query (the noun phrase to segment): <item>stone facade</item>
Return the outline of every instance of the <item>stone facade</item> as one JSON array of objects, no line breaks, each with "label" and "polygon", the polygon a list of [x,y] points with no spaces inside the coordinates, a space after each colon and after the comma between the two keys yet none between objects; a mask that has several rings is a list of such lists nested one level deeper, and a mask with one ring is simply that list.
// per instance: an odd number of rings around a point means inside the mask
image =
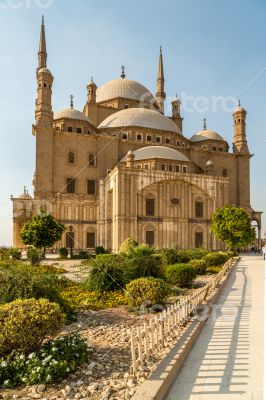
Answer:
[{"label": "stone facade", "polygon": [[42,23],[38,57],[39,63],[36,73],[37,81],[36,120],[32,130],[36,140],[36,170],[34,176],[34,198],[25,191],[20,197],[13,197],[13,244],[17,247],[23,247],[19,235],[21,226],[42,208],[64,223],[66,230],[56,248],[64,246],[90,250],[99,245],[117,252],[122,241],[130,236],[138,241],[164,248],[176,244],[183,248],[192,248],[199,246],[214,249],[224,248],[210,233],[211,216],[215,209],[229,203],[244,207],[257,222],[260,229],[260,212],[255,212],[250,205],[250,156],[246,135],[246,111],[239,105],[233,116],[234,133],[233,152],[229,152],[227,143],[218,133],[208,130],[204,122],[204,128],[189,139],[184,137],[182,131],[181,102],[177,97],[172,103],[172,116],[164,116],[164,77],[162,53],[160,49],[156,95],[152,95],[150,91],[138,82],[125,78],[124,67],[120,78],[107,83],[98,88],[92,79],[87,86],[87,101],[82,112],[73,108],[73,96],[69,108],[53,114],[52,107],[52,92],[53,76],[46,64],[47,58],[44,23]]}]

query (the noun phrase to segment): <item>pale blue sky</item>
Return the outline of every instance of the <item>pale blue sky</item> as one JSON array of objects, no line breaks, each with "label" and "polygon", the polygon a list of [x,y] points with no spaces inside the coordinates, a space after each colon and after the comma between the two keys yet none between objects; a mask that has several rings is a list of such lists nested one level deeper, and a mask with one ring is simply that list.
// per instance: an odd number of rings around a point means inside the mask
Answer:
[{"label": "pale blue sky", "polygon": [[[45,15],[48,58],[48,66],[54,75],[53,96],[53,111],[69,106],[69,94],[74,94],[75,108],[82,109],[86,98],[86,85],[92,75],[97,85],[119,76],[121,64],[125,64],[127,77],[139,81],[154,92],[155,86],[159,45],[163,46],[167,96],[171,98],[177,93],[197,98],[201,96],[211,99],[218,96],[238,98],[241,91],[241,103],[248,110],[247,127],[249,149],[255,155],[251,160],[251,196],[253,209],[265,211],[266,190],[264,161],[266,157],[266,135],[265,131],[266,113],[266,44],[266,3],[262,0],[167,0],[161,1],[153,0],[111,0],[92,1],[84,0],[0,0],[0,72],[1,146],[0,169],[1,179],[0,204],[0,245],[10,245],[12,240],[12,215],[10,194],[19,195],[25,184],[32,193],[32,182],[35,160],[35,147],[34,138],[31,134],[31,126],[34,121],[34,103],[36,94],[35,70],[37,63],[37,56],[41,15]],[[227,110],[219,103],[215,110],[213,105],[204,112],[183,110],[185,136],[189,137],[202,127],[202,118],[207,118],[209,128],[217,131],[232,145],[233,131],[231,110]],[[266,219],[264,215],[264,229],[266,232]]]}]

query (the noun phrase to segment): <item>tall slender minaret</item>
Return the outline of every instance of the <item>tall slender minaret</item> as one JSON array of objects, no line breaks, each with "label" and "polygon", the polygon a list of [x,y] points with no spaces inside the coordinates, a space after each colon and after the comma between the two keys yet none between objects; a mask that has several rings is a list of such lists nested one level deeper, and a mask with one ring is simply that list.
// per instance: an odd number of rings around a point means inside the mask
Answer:
[{"label": "tall slender minaret", "polygon": [[233,112],[234,124],[234,130],[233,151],[236,156],[235,160],[236,182],[235,189],[236,187],[236,201],[237,205],[249,209],[250,207],[250,161],[251,155],[248,148],[246,133],[246,118],[247,112],[241,105],[239,100],[238,108]]},{"label": "tall slender minaret", "polygon": [[237,109],[233,112],[234,124],[234,134],[233,147],[233,151],[236,153],[240,153],[249,154],[249,151],[247,143],[246,134],[246,117],[247,113],[245,109],[241,107],[240,100]]},{"label": "tall slender minaret", "polygon": [[53,123],[52,98],[52,91],[53,75],[47,67],[47,58],[45,32],[44,19],[42,16],[42,19],[38,57],[38,66],[36,71],[37,87],[37,97],[35,107],[35,119],[34,132],[36,139],[36,169],[34,182],[34,193],[35,199],[46,198],[52,198],[53,194]]},{"label": "tall slender minaret", "polygon": [[44,19],[42,16],[42,22],[41,27],[39,48],[38,55],[38,67],[36,71],[36,76],[38,88],[37,89],[37,95],[35,111],[36,126],[42,126],[48,128],[52,128],[53,120],[52,103],[51,105],[52,97],[52,88],[53,78],[52,74],[48,68],[46,67],[47,59],[46,45],[45,32]]},{"label": "tall slender minaret", "polygon": [[160,110],[160,112],[164,114],[164,102],[166,97],[166,93],[164,91],[164,82],[165,82],[164,78],[163,59],[162,52],[162,48],[160,45],[159,63],[158,67],[157,84],[157,91],[155,95],[157,104]]}]

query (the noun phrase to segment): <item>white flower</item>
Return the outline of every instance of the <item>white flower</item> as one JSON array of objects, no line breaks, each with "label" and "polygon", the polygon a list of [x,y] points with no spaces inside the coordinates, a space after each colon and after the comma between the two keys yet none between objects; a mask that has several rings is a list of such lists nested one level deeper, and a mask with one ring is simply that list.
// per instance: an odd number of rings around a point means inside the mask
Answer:
[{"label": "white flower", "polygon": [[34,357],[35,353],[30,353],[28,357],[30,359],[32,359]]},{"label": "white flower", "polygon": [[6,367],[7,366],[7,362],[3,361],[1,364],[1,367]]},{"label": "white flower", "polygon": [[8,379],[4,381],[4,385],[10,384],[9,383],[9,379]]}]

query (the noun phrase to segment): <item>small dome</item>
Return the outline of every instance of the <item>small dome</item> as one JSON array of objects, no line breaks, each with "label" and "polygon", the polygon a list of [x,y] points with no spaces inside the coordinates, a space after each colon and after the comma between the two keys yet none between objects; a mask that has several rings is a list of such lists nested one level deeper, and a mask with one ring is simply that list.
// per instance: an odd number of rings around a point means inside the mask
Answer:
[{"label": "small dome", "polygon": [[125,78],[120,78],[115,80],[110,81],[99,87],[96,92],[96,102],[99,103],[110,100],[115,98],[119,98],[130,99],[139,101],[148,102],[154,97],[149,90],[141,84],[133,80]]},{"label": "small dome", "polygon": [[153,110],[142,108],[130,108],[121,110],[107,117],[97,128],[107,128],[132,127],[136,126],[140,127],[166,131],[173,132],[181,134],[180,128],[169,118],[158,112]]},{"label": "small dome", "polygon": [[40,68],[38,71],[38,73],[48,73],[52,75],[51,71],[47,68],[46,67],[44,68]]},{"label": "small dome", "polygon": [[213,166],[213,164],[212,160],[208,160],[206,163],[206,166]]},{"label": "small dome", "polygon": [[54,120],[62,119],[63,118],[74,119],[78,120],[85,121],[93,125],[90,119],[84,114],[78,110],[77,110],[73,108],[68,108],[55,113],[54,114]]},{"label": "small dome", "polygon": [[[134,150],[133,153],[135,156],[135,161],[155,158],[168,159],[175,161],[181,161],[190,162],[190,161],[185,155],[178,151],[174,149],[162,146],[146,146],[148,147],[144,147]],[[120,161],[122,162],[126,161],[126,157],[123,157]]]},{"label": "small dome", "polygon": [[238,113],[239,112],[246,113],[246,110],[241,106],[240,106],[236,108],[233,113]]},{"label": "small dome", "polygon": [[32,200],[32,197],[28,194],[30,193],[25,192],[27,193],[23,193],[17,197],[21,198],[20,199],[28,200]]},{"label": "small dome", "polygon": [[195,142],[201,141],[208,140],[225,141],[224,140],[221,135],[220,136],[217,132],[210,130],[206,130],[199,131],[190,138],[190,141]]}]

